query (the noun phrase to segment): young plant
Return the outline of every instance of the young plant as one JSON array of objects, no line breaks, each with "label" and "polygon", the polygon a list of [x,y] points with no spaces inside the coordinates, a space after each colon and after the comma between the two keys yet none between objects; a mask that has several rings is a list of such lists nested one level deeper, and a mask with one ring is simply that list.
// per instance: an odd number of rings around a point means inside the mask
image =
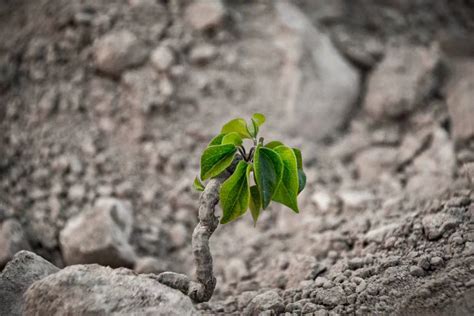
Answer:
[{"label": "young plant", "polygon": [[[215,207],[219,202],[223,212],[220,220],[220,224],[226,224],[244,215],[249,208],[255,225],[262,210],[266,209],[272,201],[280,203],[299,213],[297,196],[305,188],[306,178],[303,168],[302,157],[300,150],[289,147],[278,141],[272,141],[264,144],[264,138],[258,137],[259,129],[266,119],[263,114],[255,113],[248,124],[244,119],[239,118],[231,120],[223,126],[220,134],[213,138],[201,156],[200,180],[197,176],[194,181],[194,187],[202,193],[200,197],[199,214],[199,222],[195,228],[192,237],[192,244],[197,281],[191,280],[188,276],[172,272],[161,273],[158,277],[159,281],[186,294],[195,302],[205,302],[211,298],[216,285],[216,279],[213,274],[213,261],[209,246],[209,240],[219,223],[219,219],[215,214]],[[244,140],[249,140],[252,146],[247,150],[244,146]],[[200,181],[207,181],[206,186]]]},{"label": "young plant", "polygon": [[[264,144],[264,137],[258,138],[259,129],[265,121],[265,115],[256,112],[248,123],[242,118],[233,119],[223,126],[220,134],[213,138],[201,156],[201,162],[200,179],[196,177],[194,183],[195,190],[203,191],[205,187],[201,181],[216,177],[228,169],[234,161],[238,160],[238,164],[229,177],[222,185],[219,193],[220,205],[223,211],[220,223],[225,224],[230,222],[245,214],[249,208],[255,224],[262,210],[266,209],[272,201],[280,203],[288,207],[296,213],[299,212],[297,196],[305,188],[306,178],[303,169],[301,150],[295,148],[291,148],[278,141],[272,141]],[[253,144],[248,151],[243,144],[244,139],[249,139]]]}]

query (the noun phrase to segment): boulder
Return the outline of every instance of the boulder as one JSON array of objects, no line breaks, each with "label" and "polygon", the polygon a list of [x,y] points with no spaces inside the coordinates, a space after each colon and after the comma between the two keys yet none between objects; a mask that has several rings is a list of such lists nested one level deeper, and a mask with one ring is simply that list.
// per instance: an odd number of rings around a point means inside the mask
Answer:
[{"label": "boulder", "polygon": [[288,1],[282,0],[276,2],[276,22],[275,43],[282,53],[282,65],[280,78],[280,91],[284,109],[286,113],[285,120],[290,133],[303,135],[314,140],[325,138],[346,123],[359,95],[360,77],[358,71],[345,60],[330,40],[329,36],[317,29],[300,9]]},{"label": "boulder", "polygon": [[7,265],[0,275],[0,315],[7,315],[11,316],[22,315],[24,302],[23,295],[24,293],[32,283],[41,279],[51,274],[56,273],[59,269],[44,259],[28,251],[19,251]]},{"label": "boulder", "polygon": [[439,52],[435,49],[429,49],[421,47],[393,47],[387,50],[385,57],[369,77],[366,96],[364,103],[364,107],[368,113],[373,119],[378,120],[396,119],[410,113],[427,97],[428,97],[437,86],[440,80],[439,72],[440,58]]},{"label": "boulder", "polygon": [[25,293],[25,304],[24,315],[149,315],[192,315],[196,313],[191,300],[185,295],[158,282],[155,278],[145,275],[137,275],[130,270],[124,268],[114,269],[95,265],[78,265],[67,267],[59,272],[34,283]]},{"label": "boulder", "polygon": [[124,201],[112,198],[102,198],[97,201],[95,205],[91,210],[84,212],[69,220],[64,228],[60,233],[60,242],[61,248],[66,265],[85,263],[97,263],[114,267],[132,267],[135,262],[136,258],[134,251],[128,241],[132,230],[133,218],[132,212],[130,204]]},{"label": "boulder", "polygon": [[94,45],[93,55],[95,64],[98,70],[110,75],[117,76],[121,74],[125,70],[130,67],[137,66],[143,63],[148,55],[148,51],[144,45],[133,33],[127,30],[122,30],[109,33],[97,39]]},{"label": "boulder", "polygon": [[30,250],[31,248],[24,231],[20,223],[15,219],[8,219],[1,223],[0,221],[0,269],[2,269],[8,261],[12,259],[15,254],[16,253],[21,250]]}]

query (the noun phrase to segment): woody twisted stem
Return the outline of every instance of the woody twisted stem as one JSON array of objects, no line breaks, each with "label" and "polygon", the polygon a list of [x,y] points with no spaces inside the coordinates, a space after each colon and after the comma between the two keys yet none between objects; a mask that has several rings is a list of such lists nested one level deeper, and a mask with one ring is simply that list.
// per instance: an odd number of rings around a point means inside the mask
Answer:
[{"label": "woody twisted stem", "polygon": [[219,176],[210,180],[206,186],[200,197],[199,204],[199,221],[193,232],[192,239],[192,248],[196,270],[196,281],[190,279],[187,275],[171,272],[164,272],[158,275],[158,281],[172,288],[179,290],[190,297],[196,303],[209,301],[213,294],[216,284],[216,279],[213,273],[213,261],[211,252],[209,246],[209,239],[216,229],[219,223],[219,219],[215,214],[215,208],[219,200],[219,189],[222,184],[232,173],[239,159],[235,159],[231,167],[230,167]]}]

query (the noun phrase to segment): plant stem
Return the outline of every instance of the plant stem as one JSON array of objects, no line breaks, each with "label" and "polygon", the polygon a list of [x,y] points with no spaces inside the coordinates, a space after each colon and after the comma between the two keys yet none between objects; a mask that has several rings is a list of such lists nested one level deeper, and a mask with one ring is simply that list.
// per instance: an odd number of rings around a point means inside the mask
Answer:
[{"label": "plant stem", "polygon": [[248,159],[246,160],[250,162],[252,161],[255,149],[255,147],[252,147],[249,152]]},{"label": "plant stem", "polygon": [[164,272],[158,275],[158,281],[172,288],[179,290],[190,297],[194,301],[198,303],[207,301],[212,297],[216,284],[216,279],[213,273],[213,261],[209,246],[209,240],[219,223],[219,219],[215,214],[215,207],[219,200],[219,190],[221,185],[232,173],[239,159],[236,159],[231,166],[219,176],[210,180],[206,186],[200,197],[199,206],[199,221],[194,230],[192,237],[192,247],[196,269],[196,281],[191,280],[188,276],[172,272]]},{"label": "plant stem", "polygon": [[243,159],[247,161],[246,156],[247,156],[245,150],[241,145],[240,147],[238,147],[239,152]]}]

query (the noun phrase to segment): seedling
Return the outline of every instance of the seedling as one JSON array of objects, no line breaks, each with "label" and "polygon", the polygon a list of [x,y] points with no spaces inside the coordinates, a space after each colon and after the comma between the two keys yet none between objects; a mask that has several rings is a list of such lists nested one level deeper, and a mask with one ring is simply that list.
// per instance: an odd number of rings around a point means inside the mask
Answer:
[{"label": "seedling", "polygon": [[[258,138],[260,128],[265,121],[265,115],[256,112],[248,123],[242,118],[233,119],[223,126],[220,134],[213,138],[201,156],[201,162],[200,179],[196,176],[194,183],[195,190],[203,191],[205,187],[201,181],[216,177],[228,169],[234,161],[238,159],[238,164],[229,177],[221,186],[219,195],[220,205],[223,211],[220,223],[225,224],[230,222],[245,214],[249,208],[255,224],[256,224],[262,210],[266,209],[272,201],[280,203],[288,207],[296,213],[299,213],[297,196],[305,188],[306,178],[303,169],[301,150],[295,148],[291,148],[278,141],[265,142],[263,137]],[[253,144],[248,151],[242,143],[246,139],[250,139]]]},{"label": "seedling", "polygon": [[[219,219],[215,214],[215,207],[219,201],[222,211],[221,224],[226,224],[242,216],[249,208],[255,225],[262,210],[266,209],[272,201],[280,203],[288,207],[295,212],[299,212],[297,196],[305,188],[306,178],[303,168],[302,157],[300,150],[288,147],[278,140],[265,143],[264,138],[258,136],[260,128],[265,121],[265,115],[256,112],[248,123],[242,118],[233,119],[224,125],[220,133],[211,140],[201,157],[200,177],[196,177],[194,181],[194,187],[202,193],[200,197],[199,214],[199,222],[195,228],[192,237],[192,244],[197,281],[191,280],[188,276],[172,272],[161,273],[158,277],[159,281],[186,294],[195,302],[202,302],[207,301],[211,298],[216,285],[216,279],[213,274],[213,261],[209,246],[209,239],[219,224]],[[247,150],[244,145],[244,141],[249,142],[252,146]],[[201,181],[207,181],[206,186]]]}]

